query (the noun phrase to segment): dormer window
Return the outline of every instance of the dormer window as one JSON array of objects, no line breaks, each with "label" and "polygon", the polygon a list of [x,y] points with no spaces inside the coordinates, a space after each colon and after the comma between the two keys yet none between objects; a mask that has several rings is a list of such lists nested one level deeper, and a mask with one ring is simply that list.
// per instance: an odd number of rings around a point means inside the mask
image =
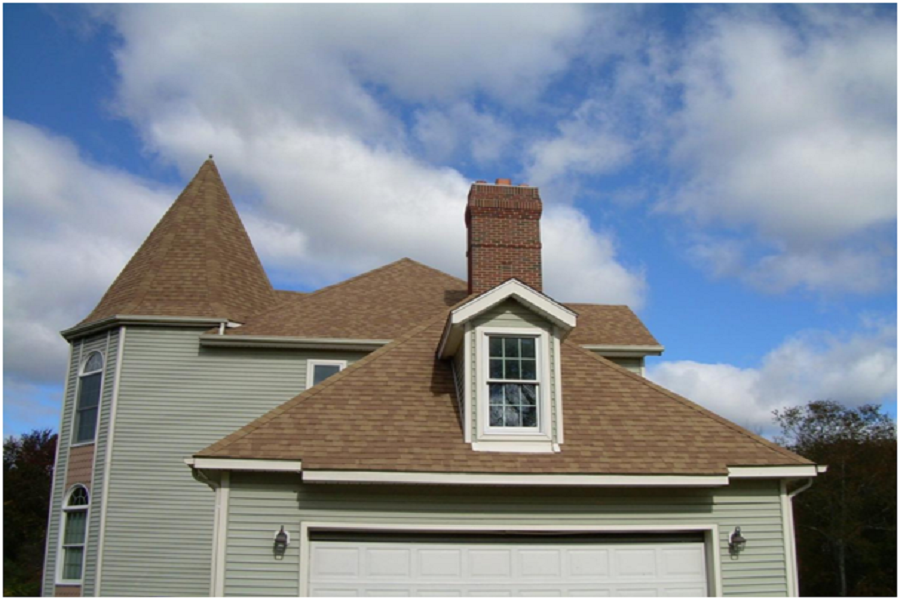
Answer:
[{"label": "dormer window", "polygon": [[537,348],[539,341],[536,336],[518,337],[499,335],[488,335],[489,363],[487,382],[489,406],[488,429],[502,428],[508,431],[517,429],[532,432],[540,430],[540,383],[538,377],[538,357]]}]

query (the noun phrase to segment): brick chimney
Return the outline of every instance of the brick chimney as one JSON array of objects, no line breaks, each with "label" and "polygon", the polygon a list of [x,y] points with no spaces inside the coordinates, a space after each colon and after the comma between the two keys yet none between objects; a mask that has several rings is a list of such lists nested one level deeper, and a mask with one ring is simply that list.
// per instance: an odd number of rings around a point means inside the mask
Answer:
[{"label": "brick chimney", "polygon": [[469,293],[481,294],[511,278],[516,278],[538,291],[542,291],[542,280],[540,224],[542,205],[537,188],[524,185],[512,186],[510,179],[497,179],[495,186],[481,181],[474,183],[470,189],[465,217],[468,234],[468,281]]}]

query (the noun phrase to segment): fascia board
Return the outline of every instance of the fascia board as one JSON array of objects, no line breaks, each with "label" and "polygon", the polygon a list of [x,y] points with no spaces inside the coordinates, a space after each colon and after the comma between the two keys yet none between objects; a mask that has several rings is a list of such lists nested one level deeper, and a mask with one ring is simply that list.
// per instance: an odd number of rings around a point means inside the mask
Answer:
[{"label": "fascia board", "polygon": [[449,323],[453,325],[460,325],[510,298],[516,299],[565,330],[570,330],[575,327],[577,320],[577,314],[573,311],[528,287],[517,280],[509,280],[461,306],[451,312]]},{"label": "fascia board", "polygon": [[818,466],[814,465],[796,465],[792,466],[769,466],[747,467],[729,467],[729,478],[741,479],[754,478],[794,478],[815,477],[820,471]]},{"label": "fascia board", "polygon": [[212,327],[223,323],[227,324],[231,323],[227,318],[203,317],[161,316],[129,315],[115,315],[110,317],[82,325],[77,326],[61,331],[60,335],[68,341],[74,337],[106,329],[110,327],[126,325],[138,325],[177,326],[182,325]]},{"label": "fascia board", "polygon": [[581,347],[587,350],[598,353],[605,357],[630,357],[659,356],[663,354],[665,348],[661,345],[618,345],[596,344],[582,344]]},{"label": "fascia board", "polygon": [[303,473],[303,481],[313,483],[387,483],[410,484],[491,485],[520,486],[583,486],[606,487],[719,487],[728,485],[728,476],[704,475],[690,476],[668,475],[546,475],[439,473],[368,471],[307,471]]},{"label": "fascia board", "polygon": [[373,351],[391,342],[393,340],[381,339],[308,338],[281,336],[253,336],[206,334],[200,336],[200,344],[209,347],[237,347],[310,349],[327,350],[346,350]]},{"label": "fascia board", "polygon": [[218,470],[251,471],[288,472],[298,473],[302,471],[302,461],[296,460],[277,460],[243,459],[204,457],[191,457],[184,459],[185,464],[195,469]]}]

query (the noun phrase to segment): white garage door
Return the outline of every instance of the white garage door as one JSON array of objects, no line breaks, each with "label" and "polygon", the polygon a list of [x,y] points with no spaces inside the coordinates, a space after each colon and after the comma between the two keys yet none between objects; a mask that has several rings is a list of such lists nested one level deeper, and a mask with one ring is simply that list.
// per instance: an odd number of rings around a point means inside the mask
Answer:
[{"label": "white garage door", "polygon": [[612,543],[473,543],[349,541],[311,541],[310,590],[313,596],[706,596],[708,591],[703,543],[694,542]]}]

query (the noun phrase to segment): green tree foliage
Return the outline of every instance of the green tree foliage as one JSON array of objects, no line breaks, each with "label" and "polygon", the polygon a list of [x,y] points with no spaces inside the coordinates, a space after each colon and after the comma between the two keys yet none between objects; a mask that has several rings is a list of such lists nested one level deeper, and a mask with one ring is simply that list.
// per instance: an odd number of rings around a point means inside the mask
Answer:
[{"label": "green tree foliage", "polygon": [[40,596],[46,532],[50,501],[51,485],[57,439],[57,435],[49,430],[36,430],[18,437],[9,437],[4,442],[3,466],[4,484],[4,523],[3,592],[5,596]]},{"label": "green tree foliage", "polygon": [[819,464],[828,466],[828,471],[816,478],[812,487],[794,499],[800,590],[802,596],[897,596],[897,454],[896,425],[873,404],[851,409],[833,401],[814,401],[804,406],[775,411],[775,417],[782,431],[779,443]]}]

